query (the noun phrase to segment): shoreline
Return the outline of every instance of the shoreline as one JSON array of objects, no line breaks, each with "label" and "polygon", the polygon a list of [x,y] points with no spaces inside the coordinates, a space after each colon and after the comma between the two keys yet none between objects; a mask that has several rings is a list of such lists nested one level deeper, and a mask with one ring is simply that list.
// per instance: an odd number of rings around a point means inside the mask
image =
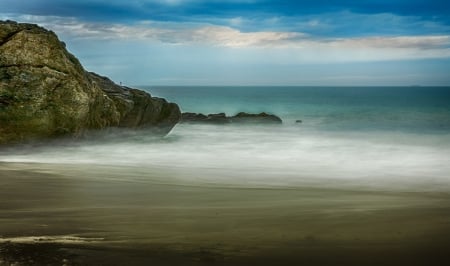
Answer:
[{"label": "shoreline", "polygon": [[[288,188],[276,187],[267,188],[233,187],[203,184],[199,181],[180,181],[169,171],[125,168],[120,171],[110,166],[62,165],[15,163],[0,162],[0,237],[4,239],[14,237],[37,237],[24,242],[12,240],[0,241],[0,261],[9,262],[23,258],[39,260],[44,264],[57,265],[64,259],[66,265],[291,265],[299,264],[314,265],[401,265],[404,261],[408,265],[423,265],[434,262],[449,262],[450,230],[450,194],[446,192],[359,191],[354,189],[295,187]],[[85,240],[89,242],[67,243],[55,241],[68,236],[73,240]]]},{"label": "shoreline", "polygon": [[46,243],[40,244],[0,244],[0,261],[1,265],[54,265],[187,265],[446,265],[450,260],[448,253],[448,241],[442,239],[438,241],[430,241],[420,244],[403,243],[403,245],[369,245],[362,243],[355,243],[351,245],[334,244],[317,244],[292,248],[282,247],[275,249],[269,249],[251,254],[225,254],[213,246],[194,249],[176,249],[161,245],[130,247],[121,247],[57,244]]}]

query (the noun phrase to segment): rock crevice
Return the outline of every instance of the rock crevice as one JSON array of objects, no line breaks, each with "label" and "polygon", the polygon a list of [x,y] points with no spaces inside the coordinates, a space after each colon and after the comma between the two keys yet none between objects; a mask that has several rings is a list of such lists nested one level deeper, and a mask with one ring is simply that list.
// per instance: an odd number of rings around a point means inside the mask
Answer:
[{"label": "rock crevice", "polygon": [[2,46],[14,38],[14,36],[21,32],[22,32],[22,30],[18,30],[20,31],[17,31],[9,33],[1,39],[0,44],[0,46]]}]

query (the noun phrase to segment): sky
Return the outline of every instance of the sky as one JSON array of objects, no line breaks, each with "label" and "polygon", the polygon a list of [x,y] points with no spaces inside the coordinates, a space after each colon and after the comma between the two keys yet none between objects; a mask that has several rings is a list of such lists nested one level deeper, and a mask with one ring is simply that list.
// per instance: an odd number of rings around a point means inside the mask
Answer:
[{"label": "sky", "polygon": [[56,32],[61,40],[65,42],[69,51],[79,58],[85,68],[127,85],[262,85],[331,86],[391,86],[428,85],[445,86],[450,85],[450,1],[446,0],[317,0],[313,1],[275,0],[103,0],[0,0],[0,20],[14,20],[19,22],[36,23]]}]

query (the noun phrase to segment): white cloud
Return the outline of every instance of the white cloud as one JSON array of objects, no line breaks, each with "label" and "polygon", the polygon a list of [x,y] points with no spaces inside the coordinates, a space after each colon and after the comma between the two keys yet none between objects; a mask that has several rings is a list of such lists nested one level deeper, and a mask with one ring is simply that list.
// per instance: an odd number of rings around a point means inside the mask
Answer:
[{"label": "white cloud", "polygon": [[[272,49],[272,54],[281,57],[287,62],[324,62],[347,61],[370,61],[429,58],[450,58],[450,39],[449,35],[377,37],[340,38],[317,39],[306,34],[295,32],[267,31],[243,32],[230,27],[205,24],[186,24],[173,22],[161,23],[163,22],[145,21],[135,25],[90,23],[68,18],[21,15],[12,19],[23,21],[34,22],[53,30],[65,38],[73,39],[100,40],[108,39],[160,43],[166,43],[182,45],[204,45],[233,48]],[[242,19],[238,17],[234,23],[242,23]],[[310,21],[311,24],[319,25],[320,21]]]},{"label": "white cloud", "polygon": [[192,31],[191,38],[188,42],[211,43],[217,45],[232,47],[264,46],[278,45],[288,40],[302,36],[303,34],[286,32],[254,32],[244,33],[228,27],[218,26],[207,26]]},{"label": "white cloud", "polygon": [[136,25],[89,23],[79,21],[73,18],[48,17],[24,15],[20,15],[17,20],[37,23],[56,32],[61,35],[67,36],[72,38],[101,39],[113,39],[142,40],[156,41],[175,44],[206,44],[229,47],[268,46],[276,46],[293,39],[302,37],[304,34],[292,32],[275,32],[271,31],[255,32],[242,32],[227,26],[207,25],[193,25],[187,26],[180,23],[164,23],[148,21],[144,21]]},{"label": "white cloud", "polygon": [[432,49],[438,47],[445,47],[450,45],[450,36],[444,35],[437,35],[435,36],[410,36],[388,37],[374,37],[362,38],[340,39],[332,42],[332,45],[334,45],[351,48],[359,48],[363,47],[372,48],[407,48],[428,49]]}]

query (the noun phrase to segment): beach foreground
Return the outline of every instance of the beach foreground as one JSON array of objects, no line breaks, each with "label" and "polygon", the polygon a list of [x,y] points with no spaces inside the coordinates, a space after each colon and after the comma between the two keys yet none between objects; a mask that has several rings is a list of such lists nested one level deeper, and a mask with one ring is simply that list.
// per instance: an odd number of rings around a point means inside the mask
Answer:
[{"label": "beach foreground", "polygon": [[418,192],[403,190],[370,190],[352,187],[288,186],[210,183],[194,179],[182,179],[164,168],[140,169],[120,166],[76,164],[10,163],[2,162],[0,168],[0,265],[235,265],[443,265],[450,262],[450,193],[439,191]]}]

